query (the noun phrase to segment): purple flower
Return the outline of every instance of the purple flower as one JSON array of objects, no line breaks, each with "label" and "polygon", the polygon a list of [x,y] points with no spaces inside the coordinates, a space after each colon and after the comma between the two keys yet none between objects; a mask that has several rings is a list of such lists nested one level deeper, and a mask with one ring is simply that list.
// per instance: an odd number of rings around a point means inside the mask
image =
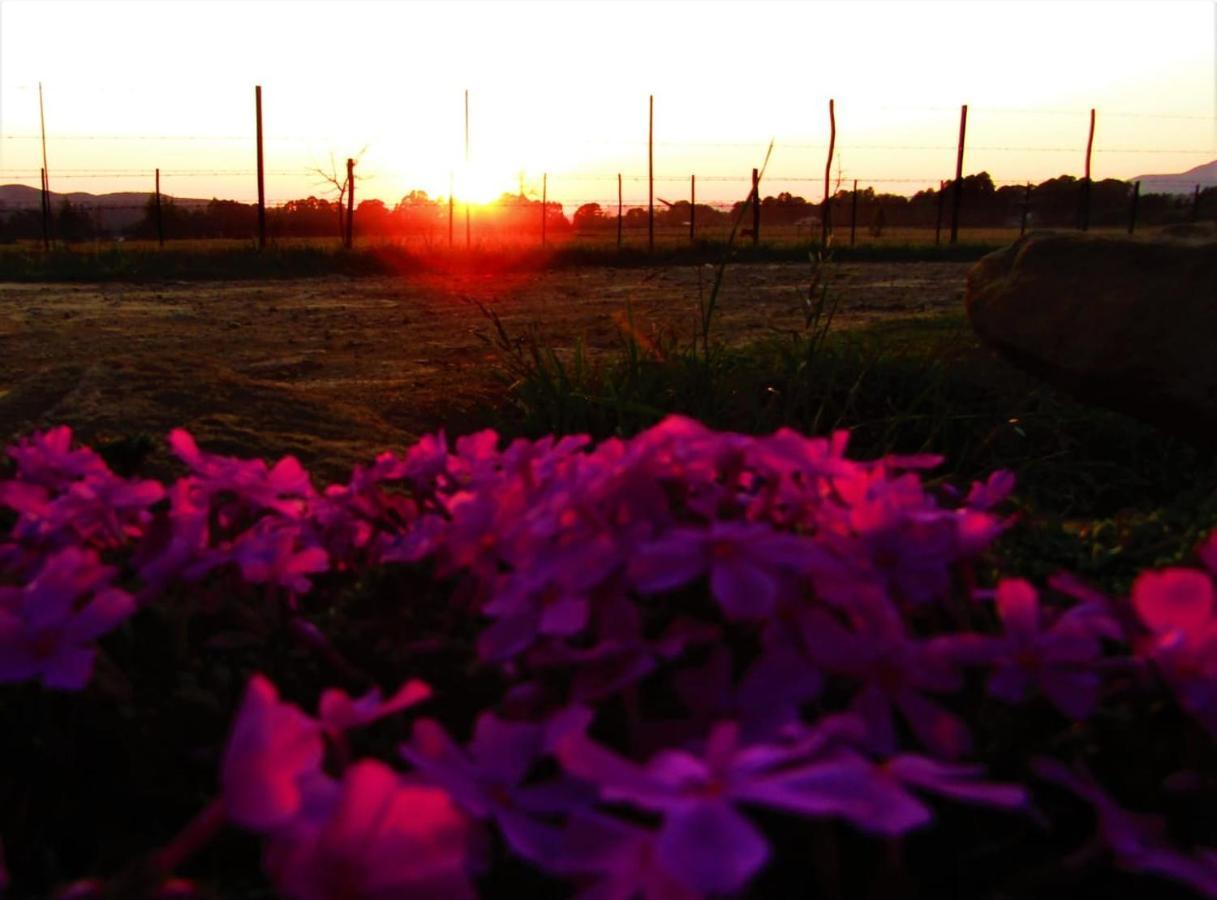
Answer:
[{"label": "purple flower", "polygon": [[280,894],[297,900],[349,900],[353,898],[475,898],[468,875],[470,826],[445,792],[435,787],[406,780],[378,761],[364,760],[347,769],[339,785],[321,777],[309,785],[307,802],[301,805],[299,814],[271,835],[264,863]]},{"label": "purple flower", "polygon": [[538,819],[536,815],[563,812],[579,805],[587,795],[569,782],[562,781],[539,784],[523,784],[528,774],[545,747],[546,725],[510,722],[489,713],[479,715],[467,754],[454,744],[439,724],[425,718],[415,723],[411,742],[401,748],[401,752],[429,781],[444,787],[463,810],[478,819],[491,819],[497,824],[510,848],[522,857],[541,864],[555,853],[560,837],[558,830]]},{"label": "purple flower", "polygon": [[867,722],[871,744],[882,754],[894,753],[898,744],[893,718],[893,708],[898,709],[925,747],[946,758],[955,758],[968,751],[972,739],[963,720],[925,696],[925,692],[938,693],[958,691],[963,681],[954,664],[955,645],[950,637],[920,641],[910,639],[899,616],[881,604],[858,608],[855,618],[856,630],[850,631],[825,609],[810,609],[800,617],[801,631],[812,661],[824,669],[855,681],[858,685],[851,707]]},{"label": "purple flower", "polygon": [[714,522],[708,529],[678,528],[638,548],[629,562],[629,578],[643,593],[656,593],[681,587],[708,574],[711,592],[729,619],[764,618],[772,615],[780,598],[789,592],[815,565],[822,553],[812,540],[776,531],[767,524],[736,522]]},{"label": "purple flower", "polygon": [[39,678],[45,686],[65,690],[80,690],[89,682],[96,653],[94,641],[117,626],[135,611],[134,601],[127,592],[106,586],[115,573],[113,568],[101,565],[94,551],[69,547],[47,557],[37,575],[22,588],[0,588],[0,683]]},{"label": "purple flower", "polygon": [[1066,715],[1076,719],[1087,717],[1098,701],[1101,679],[1095,667],[1102,655],[1099,639],[1091,627],[1085,610],[1077,607],[1058,617],[1051,627],[1046,627],[1035,589],[1023,579],[1002,579],[995,592],[996,606],[1005,631],[1002,637],[960,641],[954,657],[960,661],[992,665],[987,688],[991,694],[1007,702],[1022,702],[1032,687],[1037,688]]},{"label": "purple flower", "polygon": [[1128,870],[1159,875],[1179,882],[1206,896],[1217,897],[1217,851],[1205,848],[1190,856],[1172,847],[1167,840],[1165,824],[1159,817],[1133,813],[1121,807],[1104,791],[1087,776],[1075,774],[1057,760],[1042,758],[1033,762],[1032,766],[1037,775],[1070,791],[1089,803],[1096,811],[1099,839],[1113,855],[1118,865]]},{"label": "purple flower", "polygon": [[295,594],[306,594],[312,587],[307,576],[328,571],[329,563],[325,550],[313,543],[312,537],[297,524],[289,521],[264,518],[252,529],[243,533],[235,542],[231,550],[231,558],[239,567],[245,581],[252,584],[265,584],[281,587]]},{"label": "purple flower", "polygon": [[71,449],[72,430],[65,426],[59,426],[43,432],[35,433],[7,449],[8,455],[16,462],[21,480],[55,491],[63,490],[72,482],[91,474],[109,472],[104,462],[91,448]]},{"label": "purple flower", "polygon": [[432,693],[428,685],[418,679],[411,679],[387,700],[382,700],[380,690],[375,688],[363,696],[354,700],[343,690],[330,688],[324,691],[319,701],[318,718],[326,732],[332,734],[364,726],[383,717],[396,713],[429,699]]},{"label": "purple flower", "polygon": [[323,747],[321,726],[295,706],[281,702],[273,684],[260,674],[250,680],[226,747],[222,769],[224,799],[230,818],[242,826],[259,831],[267,831],[287,822],[299,813],[304,803],[304,784],[320,775]]},{"label": "purple flower", "polygon": [[929,811],[891,778],[878,776],[876,768],[854,752],[836,749],[816,734],[794,746],[760,744],[740,746],[735,723],[721,723],[712,730],[702,757],[677,749],[662,750],[643,768],[592,741],[573,728],[554,740],[555,752],[567,772],[597,785],[604,799],[663,814],[663,823],[655,843],[661,866],[696,891],[729,893],[741,889],[768,859],[769,846],[755,826],[735,808],[736,803],[752,804],[809,817],[841,816],[868,830],[895,835],[928,822]]}]

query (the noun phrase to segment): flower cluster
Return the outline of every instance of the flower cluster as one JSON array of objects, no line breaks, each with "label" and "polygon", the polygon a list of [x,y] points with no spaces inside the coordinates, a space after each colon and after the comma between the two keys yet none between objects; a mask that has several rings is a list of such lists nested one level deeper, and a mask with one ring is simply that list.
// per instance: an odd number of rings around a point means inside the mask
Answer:
[{"label": "flower cluster", "polygon": [[[299,898],[473,896],[493,845],[594,897],[691,898],[742,891],[771,862],[773,817],[840,821],[869,834],[895,837],[931,824],[940,801],[974,804],[1020,816],[1034,811],[1031,777],[1065,787],[1095,808],[1100,837],[1122,865],[1168,876],[1217,897],[1217,857],[1141,836],[1126,813],[1092,780],[1051,759],[999,780],[977,762],[968,691],[1009,706],[1043,703],[1068,723],[1093,716],[1117,671],[1133,670],[1161,684],[1202,728],[1217,737],[1217,614],[1213,586],[1217,538],[1200,552],[1210,571],[1175,569],[1142,574],[1127,601],[1108,598],[1062,577],[1045,593],[1020,578],[1003,578],[990,590],[969,589],[970,566],[1007,524],[996,510],[1014,487],[1010,473],[998,472],[962,496],[922,479],[937,457],[846,458],[847,434],[812,439],[785,429],[764,438],[721,433],[675,416],[628,441],[571,437],[501,443],[492,431],[446,441],[441,434],[356,469],[347,483],[317,490],[297,461],[240,460],[203,452],[185,431],[170,434],[170,446],[189,472],[171,485],[119,478],[61,427],[10,447],[13,471],[0,490],[11,524],[0,538],[0,682],[40,680],[46,687],[79,691],[89,680],[100,640],[143,607],[232,583],[252,587],[326,652],[329,641],[312,621],[334,598],[319,586],[390,567],[424,567],[478,627],[471,663],[498,672],[509,687],[463,729],[419,713],[419,704],[443,702],[445,687],[408,679],[392,697],[324,690],[313,715],[284,700],[268,677],[253,675],[233,723],[220,775],[222,818],[263,837],[265,869],[282,895]],[[403,713],[415,717],[396,759],[353,758],[348,732]]]}]

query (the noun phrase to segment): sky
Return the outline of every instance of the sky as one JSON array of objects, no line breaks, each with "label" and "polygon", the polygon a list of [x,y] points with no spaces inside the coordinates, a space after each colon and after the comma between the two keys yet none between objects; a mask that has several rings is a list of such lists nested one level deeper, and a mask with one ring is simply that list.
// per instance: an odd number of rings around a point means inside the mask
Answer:
[{"label": "sky", "polygon": [[[322,174],[358,157],[357,197],[395,202],[412,189],[482,201],[505,191],[539,194],[546,174],[549,199],[565,203],[616,202],[616,173],[622,173],[626,204],[646,201],[648,96],[654,95],[656,195],[671,200],[688,198],[689,175],[696,173],[698,202],[730,202],[746,196],[750,171],[775,142],[762,193],[784,191],[820,200],[829,137],[828,100],[834,99],[838,132],[832,182],[906,193],[953,176],[961,104],[969,104],[964,172],[988,171],[999,184],[1082,174],[1090,108],[1097,108],[1093,178],[1179,172],[1217,158],[1217,4],[1210,0],[1003,2],[992,0],[817,2],[589,2],[421,2],[298,0],[115,2],[107,0],[0,0],[0,183],[39,184],[39,82],[43,83],[49,177],[55,191],[149,190],[157,166],[165,193],[187,197],[255,198],[254,85],[263,85],[267,201],[333,193]],[[464,151],[464,91],[469,91],[469,160]]]}]

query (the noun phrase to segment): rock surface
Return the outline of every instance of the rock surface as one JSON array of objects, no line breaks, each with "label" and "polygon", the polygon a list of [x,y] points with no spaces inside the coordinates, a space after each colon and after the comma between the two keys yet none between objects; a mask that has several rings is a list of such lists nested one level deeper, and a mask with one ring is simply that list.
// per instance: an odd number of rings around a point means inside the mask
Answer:
[{"label": "rock surface", "polygon": [[1199,443],[1217,447],[1217,243],[1160,242],[1069,234],[1031,234],[1009,247],[984,257],[968,274],[965,304],[973,328],[984,343],[1021,368],[1085,400],[1125,412]]}]

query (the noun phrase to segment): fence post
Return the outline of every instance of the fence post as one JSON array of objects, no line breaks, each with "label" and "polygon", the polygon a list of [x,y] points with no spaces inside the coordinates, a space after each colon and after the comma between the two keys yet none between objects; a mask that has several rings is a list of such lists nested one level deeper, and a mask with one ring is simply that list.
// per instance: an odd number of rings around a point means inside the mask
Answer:
[{"label": "fence post", "polygon": [[40,170],[40,185],[41,219],[44,251],[49,251],[50,247],[50,231],[49,227],[50,205],[48,186],[48,182],[45,167]]},{"label": "fence post", "polygon": [[159,247],[164,248],[164,234],[161,193],[160,190],[160,171],[158,166],[155,171],[155,203],[156,223]]},{"label": "fence post", "polygon": [[543,173],[543,186],[541,211],[541,247],[545,248],[547,240],[547,173]]},{"label": "fence post", "polygon": [[353,225],[354,203],[355,188],[354,167],[355,164],[353,159],[347,158],[347,210],[346,233],[346,246],[348,250],[353,249]]},{"label": "fence post", "polygon": [[751,177],[752,179],[752,205],[753,219],[752,240],[754,247],[759,243],[760,221],[759,172],[757,168],[753,168]]},{"label": "fence post", "polygon": [[960,124],[957,151],[957,157],[955,177],[953,188],[953,202],[950,239],[949,243],[953,245],[957,243],[960,210],[963,186],[962,181],[962,174],[966,133],[967,111],[968,107],[965,103],[961,108]]},{"label": "fence post", "polygon": [[1032,191],[1032,184],[1028,181],[1025,190],[1020,222],[1020,238],[1025,234],[1029,213],[1031,203]]},{"label": "fence post", "polygon": [[826,247],[828,238],[831,231],[831,211],[830,178],[831,168],[835,147],[836,128],[835,121],[835,107],[834,100],[830,98],[829,103],[830,131],[830,141],[824,176],[824,192],[821,215],[822,223],[821,248]]},{"label": "fence post", "polygon": [[690,186],[691,193],[690,198],[690,213],[689,234],[690,244],[695,243],[696,190],[695,185],[695,175],[691,175]]},{"label": "fence post", "polygon": [[260,250],[265,248],[266,242],[266,222],[264,176],[263,130],[262,115],[262,87],[258,84],[255,89],[256,123],[256,140],[258,211],[258,245]]},{"label": "fence post", "polygon": [[622,248],[623,232],[623,209],[622,176],[619,172],[617,175],[618,199],[617,210],[617,248],[619,252]]},{"label": "fence post", "polygon": [[1084,176],[1082,187],[1080,218],[1080,227],[1083,232],[1088,231],[1090,216],[1091,182],[1091,159],[1095,126],[1095,110],[1093,107],[1090,111],[1088,137],[1086,150]]},{"label": "fence post", "polygon": [[856,241],[857,208],[858,206],[858,195],[857,180],[853,180],[853,187],[851,197],[851,212],[850,235],[850,247],[854,246]]},{"label": "fence post", "polygon": [[1130,202],[1128,228],[1127,230],[1129,235],[1134,234],[1137,220],[1140,188],[1141,182],[1139,180],[1134,183]]},{"label": "fence post", "polygon": [[38,82],[41,144],[43,166],[41,172],[42,203],[44,207],[43,220],[44,249],[49,250],[51,237],[51,221],[52,217],[51,200],[49,186],[49,166],[48,162],[42,82]]},{"label": "fence post", "polygon": [[1194,188],[1193,199],[1190,216],[1190,221],[1194,222],[1198,221],[1201,190],[1201,184],[1196,184]]},{"label": "fence post", "polygon": [[653,254],[654,250],[654,185],[653,162],[653,95],[650,95],[649,102],[648,158],[648,252]]}]

